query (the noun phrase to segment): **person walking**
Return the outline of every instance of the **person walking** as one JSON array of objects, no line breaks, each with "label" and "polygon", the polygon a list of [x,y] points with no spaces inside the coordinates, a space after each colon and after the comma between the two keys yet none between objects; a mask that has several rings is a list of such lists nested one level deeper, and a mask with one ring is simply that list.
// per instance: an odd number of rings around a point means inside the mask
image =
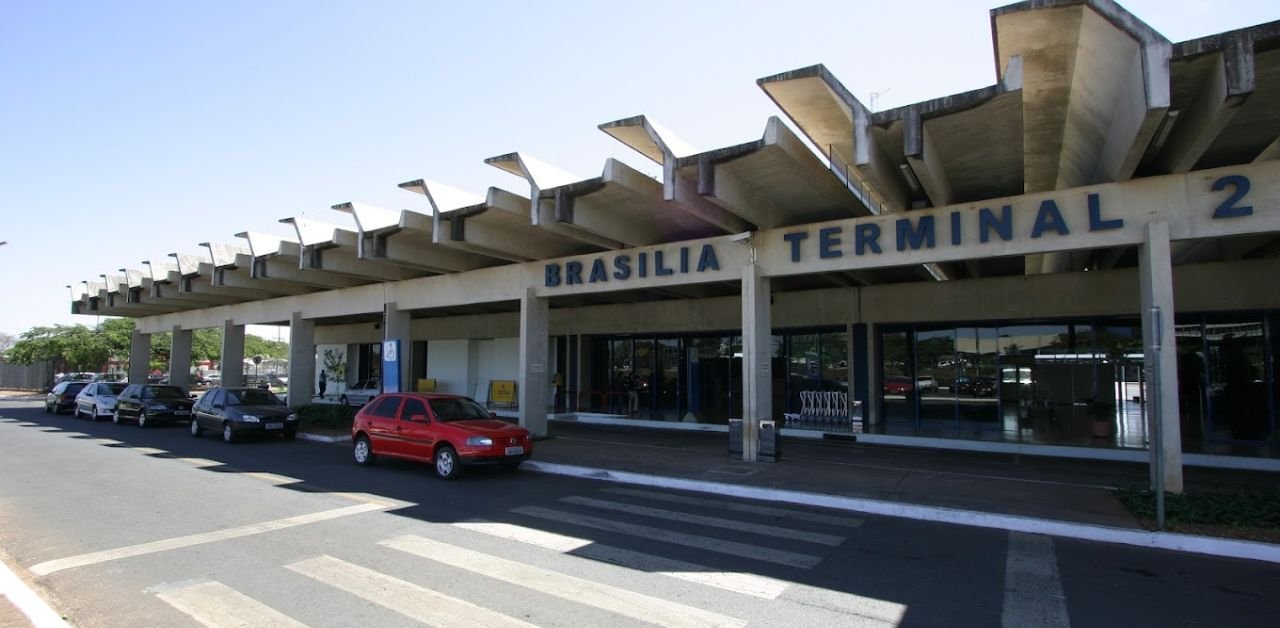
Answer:
[{"label": "person walking", "polygon": [[319,394],[318,396],[322,399],[325,397],[327,386],[327,376],[326,372],[322,369],[319,374],[318,388]]}]

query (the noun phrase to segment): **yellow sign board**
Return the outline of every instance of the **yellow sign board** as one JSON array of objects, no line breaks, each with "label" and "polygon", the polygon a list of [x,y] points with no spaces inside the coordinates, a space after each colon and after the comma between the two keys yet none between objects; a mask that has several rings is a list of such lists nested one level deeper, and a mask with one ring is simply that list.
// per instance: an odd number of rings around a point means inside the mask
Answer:
[{"label": "yellow sign board", "polygon": [[514,405],[516,402],[516,381],[512,380],[490,380],[489,402],[496,404],[503,404]]},{"label": "yellow sign board", "polygon": [[416,388],[416,392],[436,392],[437,388],[437,381],[433,378],[423,379],[421,378],[417,380]]}]

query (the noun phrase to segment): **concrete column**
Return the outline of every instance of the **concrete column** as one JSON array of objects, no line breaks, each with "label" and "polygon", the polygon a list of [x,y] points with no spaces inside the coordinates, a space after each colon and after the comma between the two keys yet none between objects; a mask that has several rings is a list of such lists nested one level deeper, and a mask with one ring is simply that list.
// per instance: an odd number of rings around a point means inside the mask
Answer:
[{"label": "concrete column", "polygon": [[550,381],[548,372],[549,316],[549,304],[547,299],[536,297],[532,288],[526,288],[520,302],[520,375],[517,383],[520,424],[536,436],[547,435],[547,389]]},{"label": "concrete column", "polygon": [[245,344],[245,325],[235,325],[232,320],[225,320],[223,326],[221,354],[221,386],[238,387],[243,385],[244,381],[243,375],[244,367],[243,363]]},{"label": "concrete column", "polygon": [[187,388],[190,384],[190,374],[192,359],[192,331],[183,329],[175,325],[172,331],[172,338],[169,371],[169,384]]},{"label": "concrete column", "polygon": [[769,278],[763,276],[759,266],[753,264],[743,267],[741,295],[743,352],[743,460],[755,462],[758,458],[759,421],[773,419],[772,399],[771,350],[771,283]]},{"label": "concrete column", "polygon": [[289,382],[287,400],[289,407],[296,409],[309,403],[313,397],[316,377],[315,351],[316,351],[314,335],[315,325],[313,321],[302,317],[301,313],[293,312],[290,321]]},{"label": "concrete column", "polygon": [[[396,303],[385,303],[384,310],[383,340],[398,340],[400,353],[399,360],[400,370],[394,375],[398,380],[398,391],[413,391],[416,382],[411,380],[413,352],[411,336],[411,320],[409,311],[399,309]],[[384,373],[384,379],[394,374]]]},{"label": "concrete column", "polygon": [[149,363],[151,355],[151,334],[147,334],[134,329],[132,333],[130,342],[128,383],[143,384],[147,383],[150,369]]},{"label": "concrete column", "polygon": [[[1147,225],[1145,243],[1139,250],[1142,332],[1147,380],[1147,409],[1151,459],[1151,479],[1154,488],[1158,474],[1162,473],[1166,492],[1181,493],[1183,489],[1180,413],[1177,392],[1177,369],[1174,327],[1173,277],[1168,223],[1155,222]],[[1160,314],[1157,322],[1151,308],[1158,308]],[[1157,458],[1157,438],[1161,457]],[[1158,389],[1151,385],[1158,381]]]}]

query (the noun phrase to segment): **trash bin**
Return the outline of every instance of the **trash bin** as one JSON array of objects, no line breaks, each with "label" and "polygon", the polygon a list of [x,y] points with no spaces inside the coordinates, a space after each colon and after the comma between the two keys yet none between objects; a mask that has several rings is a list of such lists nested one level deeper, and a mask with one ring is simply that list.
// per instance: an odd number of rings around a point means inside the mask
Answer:
[{"label": "trash bin", "polygon": [[731,459],[741,460],[743,453],[743,420],[731,418],[728,421],[729,447],[729,455]]},{"label": "trash bin", "polygon": [[767,462],[778,462],[781,456],[780,447],[780,432],[777,428],[775,421],[770,420],[760,421],[759,434],[759,444],[758,457],[760,461]]}]

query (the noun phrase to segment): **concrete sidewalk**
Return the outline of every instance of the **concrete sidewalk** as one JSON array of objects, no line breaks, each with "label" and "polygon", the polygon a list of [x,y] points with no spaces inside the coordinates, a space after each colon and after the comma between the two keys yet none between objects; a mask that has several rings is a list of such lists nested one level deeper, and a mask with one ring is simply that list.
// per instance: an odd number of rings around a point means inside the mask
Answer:
[{"label": "concrete sidewalk", "polygon": [[[747,463],[729,458],[725,433],[683,432],[552,422],[549,439],[536,444],[532,470],[750,496],[931,520],[1020,530],[1211,554],[1280,561],[1280,545],[1145,531],[1112,494],[1116,487],[1147,488],[1148,469],[1140,464],[891,447],[844,441],[784,439],[780,463]],[[1185,473],[1188,491],[1274,491],[1280,479],[1279,473],[1186,467]]]}]

